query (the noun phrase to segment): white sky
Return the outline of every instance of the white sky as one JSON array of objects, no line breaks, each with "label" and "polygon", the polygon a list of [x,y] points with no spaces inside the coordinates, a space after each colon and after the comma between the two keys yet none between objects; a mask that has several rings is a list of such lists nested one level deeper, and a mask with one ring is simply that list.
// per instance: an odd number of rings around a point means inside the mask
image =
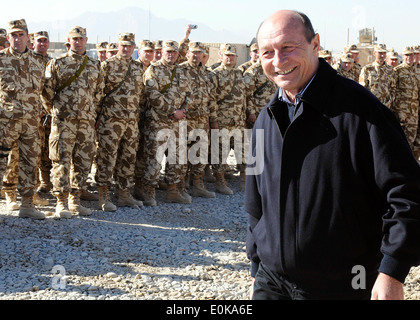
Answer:
[{"label": "white sky", "polygon": [[2,1],[1,10],[0,27],[6,28],[8,21],[25,18],[28,23],[74,18],[86,12],[110,12],[133,6],[151,10],[152,15],[168,19],[185,19],[197,24],[204,23],[216,30],[229,29],[238,35],[238,41],[232,38],[231,42],[244,43],[243,39],[252,39],[260,23],[272,13],[280,9],[294,9],[306,13],[312,21],[314,27],[321,37],[321,44],[328,49],[339,51],[346,45],[349,31],[349,43],[358,43],[358,30],[367,27],[376,29],[378,41],[401,51],[404,46],[420,44],[420,0],[407,0],[399,2],[394,0],[341,1],[333,0],[320,0],[316,1],[302,0],[213,0],[209,1],[199,0],[103,0],[99,1],[75,0],[70,1],[44,0],[37,1],[29,0],[21,0],[16,3],[12,1]]}]

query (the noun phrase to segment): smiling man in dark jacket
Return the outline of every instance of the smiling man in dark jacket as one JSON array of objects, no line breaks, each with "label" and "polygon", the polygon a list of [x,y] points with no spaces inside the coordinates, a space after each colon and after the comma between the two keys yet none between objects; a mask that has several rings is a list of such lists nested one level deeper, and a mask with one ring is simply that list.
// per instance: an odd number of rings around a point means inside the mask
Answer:
[{"label": "smiling man in dark jacket", "polygon": [[252,275],[255,279],[253,299],[404,299],[403,283],[411,267],[420,264],[420,168],[412,153],[402,130],[393,114],[370,93],[356,83],[340,76],[327,63],[317,58],[320,45],[319,35],[315,34],[310,20],[303,14],[293,11],[278,11],[263,23],[258,34],[261,61],[266,74],[279,88],[274,98],[261,113],[255,125],[250,154],[259,166],[248,168],[245,208],[248,213],[250,222],[247,243],[247,252],[252,264]]}]

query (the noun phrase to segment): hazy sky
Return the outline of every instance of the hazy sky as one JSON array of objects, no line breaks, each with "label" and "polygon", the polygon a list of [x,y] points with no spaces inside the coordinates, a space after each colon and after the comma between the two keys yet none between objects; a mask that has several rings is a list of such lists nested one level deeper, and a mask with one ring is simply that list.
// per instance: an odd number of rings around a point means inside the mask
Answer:
[{"label": "hazy sky", "polygon": [[153,15],[168,19],[185,19],[197,24],[203,23],[216,30],[229,29],[238,35],[237,39],[228,40],[233,43],[249,43],[261,22],[272,13],[280,9],[293,9],[301,11],[307,14],[313,22],[314,27],[321,37],[321,44],[330,50],[341,50],[347,43],[348,34],[350,43],[358,43],[358,29],[375,27],[378,42],[385,43],[399,51],[406,45],[420,44],[420,20],[418,14],[420,10],[420,0],[406,0],[401,2],[388,0],[347,1],[325,0],[312,1],[306,0],[213,0],[209,1],[199,0],[103,0],[99,1],[75,0],[70,1],[44,0],[37,1],[29,0],[21,0],[16,3],[12,1],[2,1],[1,7],[2,15],[0,22],[1,27],[7,27],[7,21],[23,18],[29,23],[54,20],[74,18],[88,11],[111,12],[127,7],[135,6],[144,9],[150,9]]}]

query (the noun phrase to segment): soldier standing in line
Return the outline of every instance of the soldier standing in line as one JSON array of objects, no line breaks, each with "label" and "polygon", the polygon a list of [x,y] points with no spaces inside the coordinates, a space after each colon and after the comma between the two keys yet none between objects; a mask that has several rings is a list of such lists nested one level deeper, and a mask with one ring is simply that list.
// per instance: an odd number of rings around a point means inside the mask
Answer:
[{"label": "soldier standing in line", "polygon": [[[168,185],[165,202],[186,203],[190,203],[191,199],[187,194],[183,195],[179,192],[178,185],[185,176],[187,167],[186,163],[181,163],[179,156],[179,144],[178,146],[180,121],[185,119],[189,103],[188,95],[191,90],[189,82],[183,71],[176,63],[179,53],[178,51],[179,47],[177,41],[165,41],[163,45],[163,52],[162,59],[149,67],[144,76],[147,102],[150,106],[146,112],[145,144],[146,158],[146,169],[143,175],[143,200],[144,204],[148,206],[157,206],[155,191],[158,184],[163,156],[166,149],[168,149],[169,163],[166,164],[167,168],[166,178]],[[176,143],[176,151],[167,146],[172,143]]]},{"label": "soldier standing in line", "polygon": [[244,74],[253,64],[257,63],[259,59],[258,47],[259,46],[255,43],[251,45],[250,51],[250,55],[251,59],[239,66],[238,69]]},{"label": "soldier standing in line", "polygon": [[[186,56],[188,60],[180,65],[191,82],[191,103],[189,107],[187,115],[188,135],[192,133],[197,129],[201,131],[200,133],[205,132],[207,139],[209,134],[209,106],[212,99],[211,94],[211,89],[209,79],[209,75],[202,63],[202,59],[204,55],[204,50],[200,42],[193,42],[189,44],[189,51]],[[201,153],[204,146],[207,148],[207,153],[205,156],[201,154],[196,156],[200,158],[199,163],[194,163],[188,162],[189,170],[189,174],[192,180],[192,187],[191,194],[193,197],[216,198],[215,193],[207,190],[204,185],[203,178],[208,158],[208,140],[203,142],[200,135],[198,143],[196,140],[189,142],[189,150],[200,142],[201,145],[199,149]]]},{"label": "soldier standing in line", "polygon": [[99,60],[90,58],[86,53],[87,36],[86,29],[78,26],[70,29],[67,40],[71,46],[69,52],[49,62],[46,71],[46,82],[43,94],[44,101],[52,118],[51,133],[49,143],[50,158],[53,163],[52,175],[53,193],[57,198],[56,217],[71,218],[73,212],[82,215],[91,215],[91,210],[81,205],[80,200],[80,194],[89,174],[96,148],[95,139],[95,124],[99,103],[102,97],[104,84]]},{"label": "soldier standing in line", "polygon": [[419,90],[416,77],[414,70],[414,53],[411,47],[406,47],[403,51],[403,58],[404,62],[396,67],[394,69],[396,81],[396,97],[392,106],[391,110],[393,110],[399,120],[402,127],[407,137],[409,143],[414,153],[416,151],[414,146],[418,129],[419,95]]},{"label": "soldier standing in line", "polygon": [[154,47],[153,43],[149,40],[142,40],[139,44],[138,49],[138,53],[139,57],[136,61],[140,62],[143,70],[143,72],[145,72],[152,62],[154,58]]},{"label": "soldier standing in line", "polygon": [[[211,103],[210,125],[212,129],[226,131],[231,134],[239,131],[242,136],[241,150],[235,150],[235,158],[241,157],[242,161],[238,161],[237,166],[240,173],[242,185],[245,180],[246,157],[243,146],[244,130],[246,126],[246,95],[245,80],[241,71],[235,67],[237,62],[237,56],[236,47],[228,44],[222,56],[222,64],[209,74],[212,85],[214,99]],[[213,174],[216,176],[216,192],[227,195],[232,195],[234,192],[228,187],[224,176],[225,166],[227,162],[227,156],[229,152],[234,146],[232,137],[221,136],[222,139],[230,138],[229,150],[223,150],[223,145],[220,140],[216,141],[211,141],[212,146],[218,145],[219,149],[219,156],[218,163],[212,163]]]},{"label": "soldier standing in line", "polygon": [[398,53],[392,50],[387,53],[387,58],[386,63],[390,66],[394,68],[398,66],[399,64],[399,58]]},{"label": "soldier standing in line", "polygon": [[355,75],[354,71],[353,73],[354,60],[353,55],[349,53],[348,53],[341,56],[339,63],[334,65],[334,67],[337,71],[338,74],[344,77],[352,80],[358,82],[358,77],[356,80]]},{"label": "soldier standing in line", "polygon": [[155,40],[154,42],[153,40],[154,53],[154,57],[152,62],[155,63],[161,59],[162,55],[162,48],[163,41],[161,40]]},{"label": "soldier standing in line", "polygon": [[101,62],[105,61],[107,58],[107,48],[108,42],[99,42],[101,43],[97,43],[96,48],[98,59]]},{"label": "soldier standing in line", "polygon": [[[417,81],[418,94],[419,108],[419,122],[420,120],[420,46],[415,46],[413,47],[414,57],[414,71]],[[417,131],[417,134],[414,145],[414,154],[417,160],[419,160],[420,158],[420,124]]]},{"label": "soldier standing in line", "polygon": [[333,62],[332,55],[331,51],[327,50],[320,50],[318,54],[319,58],[322,58],[332,66],[333,66]]},{"label": "soldier standing in line", "polygon": [[10,48],[2,50],[0,54],[0,93],[2,97],[0,105],[0,147],[0,154],[2,158],[0,168],[0,177],[3,178],[5,167],[5,155],[13,146],[17,145],[19,156],[19,175],[17,188],[22,198],[19,213],[19,217],[35,219],[44,219],[45,215],[35,209],[33,201],[37,180],[38,159],[41,151],[41,142],[39,129],[41,114],[41,102],[40,98],[44,81],[43,66],[27,46],[29,38],[26,21],[22,19],[9,22],[8,33],[8,39],[11,44]]},{"label": "soldier standing in line", "polygon": [[113,43],[111,43],[107,45],[106,54],[107,59],[108,59],[116,55],[118,51],[118,49],[117,44]]},{"label": "soldier standing in line", "polygon": [[385,105],[390,109],[395,96],[395,81],[393,67],[386,64],[386,56],[387,52],[386,45],[380,44],[374,47],[375,62],[364,67],[361,72],[359,80],[360,84],[369,90]]},{"label": "soldier standing in line", "polygon": [[131,58],[135,48],[135,35],[131,33],[124,33],[119,35],[118,51],[117,55],[103,62],[102,67],[105,85],[104,91],[105,95],[101,103],[98,130],[98,137],[99,143],[97,157],[98,168],[96,179],[99,192],[99,205],[103,211],[116,211],[117,207],[110,201],[109,190],[114,179],[117,190],[117,206],[137,208],[143,206],[142,202],[133,199],[130,190],[133,184],[136,155],[139,141],[139,129],[138,125],[142,111],[144,95],[143,70],[141,63]]},{"label": "soldier standing in line", "polygon": [[362,68],[360,64],[359,63],[359,57],[360,51],[357,46],[358,45],[353,44],[352,46],[346,47],[344,52],[345,54],[349,53],[353,56],[354,62],[351,71],[354,75],[353,78],[357,83],[360,76],[360,73]]},{"label": "soldier standing in line", "polygon": [[220,45],[220,48],[218,53],[220,58],[219,61],[211,65],[208,69],[210,71],[212,71],[219,67],[222,63],[223,54],[226,48],[226,46],[230,46],[228,45],[230,44],[224,43]]}]

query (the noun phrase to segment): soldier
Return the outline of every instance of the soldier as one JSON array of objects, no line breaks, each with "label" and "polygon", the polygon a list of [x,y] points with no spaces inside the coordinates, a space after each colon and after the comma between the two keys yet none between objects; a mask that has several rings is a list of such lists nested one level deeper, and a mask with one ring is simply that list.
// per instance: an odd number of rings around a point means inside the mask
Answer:
[{"label": "soldier", "polygon": [[357,45],[354,44],[350,46],[345,48],[344,52],[345,54],[350,53],[352,54],[354,61],[351,71],[354,74],[353,79],[357,82],[360,76],[360,73],[362,68],[360,64],[359,63],[359,57],[360,51],[357,46]]},{"label": "soldier", "polygon": [[6,42],[8,42],[7,37],[5,36],[0,36],[0,50],[2,50],[6,48]]},{"label": "soldier", "polygon": [[402,127],[407,137],[408,141],[414,153],[416,149],[414,145],[416,139],[418,127],[418,121],[419,101],[417,81],[414,69],[414,53],[411,47],[406,47],[403,51],[403,58],[404,62],[396,67],[394,69],[396,80],[396,97],[391,109],[393,110],[399,120]]},{"label": "soldier", "polygon": [[196,129],[206,133],[206,141],[202,141],[202,136],[198,136],[199,142],[196,136],[194,141],[189,141],[189,152],[194,145],[200,144],[200,152],[203,150],[204,144],[207,149],[206,155],[200,154],[200,162],[192,164],[189,160],[189,173],[192,180],[192,187],[191,194],[193,197],[216,198],[215,193],[207,190],[204,185],[203,178],[208,158],[209,114],[209,106],[212,99],[208,72],[202,65],[202,59],[204,55],[204,51],[200,42],[193,42],[189,44],[189,51],[186,56],[188,60],[180,65],[180,68],[184,69],[185,74],[191,81],[191,93],[190,97],[192,102],[189,106],[187,115],[188,133],[189,137],[194,133],[198,134]]},{"label": "soldier", "polygon": [[[179,134],[180,120],[185,119],[189,102],[188,93],[191,92],[189,81],[182,70],[176,63],[179,53],[178,51],[179,47],[177,41],[165,41],[163,45],[163,51],[162,59],[149,67],[144,76],[147,102],[150,106],[146,112],[145,144],[146,158],[145,172],[141,175],[143,178],[143,197],[139,200],[144,200],[144,205],[153,206],[157,205],[156,201],[155,190],[158,185],[159,177],[162,166],[163,155],[169,144],[179,140]],[[168,184],[168,189],[166,195],[165,202],[190,203],[191,199],[188,194],[183,195],[179,192],[178,185],[185,176],[187,165],[181,162],[179,156],[179,144],[175,150],[168,150],[169,161],[166,165],[167,169],[166,179]],[[172,134],[174,136],[169,139]]]},{"label": "soldier", "polygon": [[250,55],[251,59],[248,61],[239,66],[238,69],[244,74],[253,64],[257,63],[259,59],[258,47],[259,46],[255,43],[251,45],[250,51]]},{"label": "soldier", "polygon": [[[210,124],[212,129],[231,133],[241,134],[243,140],[246,117],[246,91],[244,78],[242,73],[239,69],[235,68],[237,61],[237,56],[236,47],[227,44],[222,56],[222,64],[210,73],[214,98],[211,104]],[[216,192],[227,195],[233,194],[233,191],[227,186],[224,175],[226,161],[230,150],[234,148],[231,137],[222,136],[222,139],[230,139],[229,150],[223,150],[223,144],[219,139],[211,141],[212,147],[218,144],[219,150],[219,156],[218,163],[212,162],[213,173],[216,178]],[[245,171],[246,167],[243,146],[243,141],[241,141],[241,150],[235,150],[235,156],[238,160],[241,156],[242,162],[238,161],[237,167],[240,172],[242,185],[245,180]]]},{"label": "soldier", "polygon": [[213,71],[214,70],[222,64],[223,52],[224,52],[226,48],[229,44],[225,43],[221,44],[221,45],[218,53],[220,58],[219,61],[211,65],[208,69],[209,71]]},{"label": "soldier", "polygon": [[22,19],[9,22],[8,37],[11,47],[0,52],[0,93],[1,97],[0,110],[0,152],[2,159],[0,166],[0,177],[3,177],[5,166],[4,156],[12,147],[17,146],[19,154],[19,175],[17,188],[22,198],[19,213],[20,217],[35,219],[44,219],[45,215],[35,209],[33,198],[37,181],[37,169],[41,143],[39,131],[41,112],[40,108],[41,104],[40,98],[44,80],[43,68],[41,63],[27,47],[29,39],[26,21]]},{"label": "soldier", "polygon": [[390,66],[394,68],[399,65],[399,57],[397,52],[393,51],[389,51],[387,54],[387,58],[386,63]]},{"label": "soldier", "polygon": [[353,72],[354,60],[353,55],[349,53],[342,55],[340,59],[339,64],[334,65],[335,70],[336,69],[338,74],[346,78],[356,81],[358,81],[359,80],[355,78],[355,73]]},{"label": "soldier", "polygon": [[153,42],[152,42],[148,40],[144,40],[139,43],[138,50],[139,57],[137,60],[141,65],[144,73],[146,70],[150,65],[154,58],[154,47]]},{"label": "soldier", "polygon": [[333,66],[333,62],[332,55],[331,51],[327,50],[320,50],[318,54],[319,58],[323,58],[326,61],[332,66]]},{"label": "soldier", "polygon": [[101,43],[97,43],[96,46],[97,55],[100,62],[102,62],[106,60],[107,58],[107,48],[108,42],[99,42]]},{"label": "soldier", "polygon": [[135,162],[139,139],[139,129],[138,124],[142,109],[144,96],[143,71],[141,63],[131,58],[135,48],[135,35],[131,33],[124,33],[119,35],[118,54],[102,63],[105,86],[104,91],[105,95],[101,104],[98,131],[99,146],[97,156],[98,169],[96,179],[99,192],[99,205],[103,211],[116,211],[117,207],[110,201],[109,191],[114,177],[118,195],[117,206],[121,207],[126,206],[138,209],[143,206],[142,202],[133,200],[130,190],[133,184]]},{"label": "soldier", "polygon": [[108,59],[116,55],[118,51],[118,49],[117,44],[113,43],[111,43],[107,45],[106,54],[107,59]]},{"label": "soldier", "polygon": [[46,82],[43,94],[48,110],[52,117],[51,133],[49,143],[50,158],[53,163],[52,175],[53,193],[57,198],[56,217],[71,218],[73,212],[83,216],[91,214],[91,210],[81,205],[80,200],[80,194],[89,174],[95,152],[95,122],[104,84],[99,60],[90,58],[86,53],[87,34],[84,28],[78,26],[69,30],[68,39],[71,49],[65,54],[49,62],[46,71]]},{"label": "soldier", "polygon": [[395,81],[393,69],[392,67],[386,64],[386,56],[387,54],[386,45],[382,44],[378,44],[380,45],[375,45],[374,50],[375,62],[364,67],[361,72],[359,80],[360,84],[365,87],[369,90],[385,105],[389,108],[391,108],[393,100],[395,97]]},{"label": "soldier", "polygon": [[162,47],[163,41],[161,40],[155,40],[154,42],[153,40],[154,53],[154,57],[152,62],[154,63],[160,60],[162,56]]}]

